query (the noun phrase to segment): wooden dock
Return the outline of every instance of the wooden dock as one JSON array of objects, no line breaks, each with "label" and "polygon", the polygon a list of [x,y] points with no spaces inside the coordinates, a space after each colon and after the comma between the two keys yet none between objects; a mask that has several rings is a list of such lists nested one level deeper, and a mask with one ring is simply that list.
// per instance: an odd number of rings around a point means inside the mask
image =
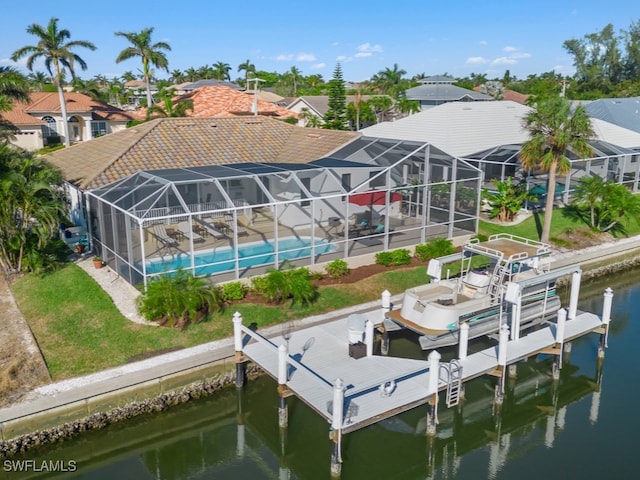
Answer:
[{"label": "wooden dock", "polygon": [[[437,392],[430,388],[430,361],[373,355],[357,359],[349,356],[348,316],[328,323],[295,331],[289,340],[288,370],[286,388],[331,423],[335,380],[341,378],[345,386],[343,412],[342,433],[349,433],[428,402]],[[241,353],[278,381],[279,356],[278,347],[287,343],[282,336],[266,338],[242,326],[245,343]],[[556,325],[552,324],[507,343],[506,365],[510,365],[537,354],[551,352],[556,343]],[[498,345],[458,360],[462,382],[487,374],[493,374],[499,366]],[[565,342],[592,332],[604,333],[603,320],[593,313],[578,312],[575,319],[565,321],[564,334]],[[447,390],[449,383],[448,379],[442,377],[440,368],[438,374],[437,391]],[[384,394],[381,387],[392,380],[395,386],[390,394]],[[381,314],[377,311],[366,314],[373,324],[378,322]]]}]

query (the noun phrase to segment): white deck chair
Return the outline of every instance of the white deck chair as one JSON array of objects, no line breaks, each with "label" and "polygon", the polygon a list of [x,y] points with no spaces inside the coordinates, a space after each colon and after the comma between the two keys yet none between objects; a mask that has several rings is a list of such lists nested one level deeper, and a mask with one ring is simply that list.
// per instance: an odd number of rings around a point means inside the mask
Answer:
[{"label": "white deck chair", "polygon": [[187,238],[191,238],[193,242],[205,242],[204,238],[196,232],[193,231],[190,221],[182,221],[178,223],[178,230]]},{"label": "white deck chair", "polygon": [[165,225],[161,224],[153,225],[153,232],[158,241],[159,241],[167,246],[172,246],[179,245],[177,241],[168,235]]},{"label": "white deck chair", "polygon": [[225,222],[230,231],[235,231],[236,232],[238,236],[247,235],[249,235],[248,231],[236,222],[234,225],[233,219],[233,215],[229,214],[225,214]]},{"label": "white deck chair", "polygon": [[211,223],[203,219],[200,222],[204,229],[212,236],[217,239],[223,239],[227,238],[227,235],[222,231],[216,227]]}]

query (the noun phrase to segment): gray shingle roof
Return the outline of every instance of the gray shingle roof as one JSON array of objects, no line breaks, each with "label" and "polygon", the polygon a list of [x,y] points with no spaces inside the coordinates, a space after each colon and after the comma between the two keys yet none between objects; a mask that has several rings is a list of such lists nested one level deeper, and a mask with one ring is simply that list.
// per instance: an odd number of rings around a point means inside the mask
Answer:
[{"label": "gray shingle roof", "polygon": [[495,100],[491,96],[446,83],[436,83],[432,84],[425,84],[406,90],[406,99],[413,100],[435,102],[446,102],[459,101],[465,98],[478,101],[485,100]]},{"label": "gray shingle roof", "polygon": [[584,104],[585,109],[590,116],[619,126],[633,131],[640,132],[640,97],[634,97],[632,98],[616,98],[600,99],[590,102]]}]

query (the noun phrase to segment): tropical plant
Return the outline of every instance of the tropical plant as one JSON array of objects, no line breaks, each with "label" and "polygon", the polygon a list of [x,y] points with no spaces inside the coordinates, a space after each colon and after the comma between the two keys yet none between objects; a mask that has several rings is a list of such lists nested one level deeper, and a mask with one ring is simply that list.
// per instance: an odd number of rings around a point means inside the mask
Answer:
[{"label": "tropical plant", "polygon": [[11,57],[14,62],[28,55],[26,66],[32,72],[35,60],[42,58],[48,72],[52,76],[58,92],[64,130],[65,146],[70,146],[67,111],[63,88],[64,72],[68,70],[74,80],[75,76],[75,66],[79,64],[82,70],[86,70],[87,66],[84,60],[71,50],[76,47],[88,48],[93,51],[97,48],[90,42],[82,40],[67,41],[71,35],[68,29],[58,29],[58,18],[51,18],[46,28],[35,23],[27,27],[27,33],[34,35],[38,38],[38,44],[22,47],[14,52]]},{"label": "tropical plant", "polygon": [[29,153],[11,148],[6,142],[0,145],[0,197],[1,201],[0,216],[0,264],[6,274],[22,272],[24,265],[23,261],[27,252],[30,257],[30,264],[37,264],[33,257],[58,233],[59,220],[65,212],[65,204],[61,196],[59,186],[61,179],[60,173],[48,165],[44,160],[36,158]]},{"label": "tropical plant", "polygon": [[312,283],[310,274],[308,269],[303,267],[299,268],[295,268],[286,261],[280,269],[269,269],[265,277],[264,289],[262,293],[267,301],[275,303],[282,303],[290,298],[292,306],[298,303],[305,305],[313,302],[317,296],[317,287]]},{"label": "tropical plant", "polygon": [[208,283],[206,279],[195,277],[182,269],[172,274],[161,275],[148,282],[146,289],[137,300],[140,314],[150,321],[155,321],[163,325],[185,328],[189,323],[195,322],[203,318],[215,308],[221,308],[222,303],[219,290]]},{"label": "tropical plant", "polygon": [[513,183],[512,177],[507,177],[505,181],[501,181],[496,178],[493,182],[497,190],[491,192],[485,189],[482,193],[483,199],[487,201],[491,209],[488,214],[489,218],[496,218],[500,221],[505,222],[511,222],[522,208],[525,201],[535,201],[538,199],[528,192],[525,183]]},{"label": "tropical plant", "polygon": [[398,98],[402,92],[406,91],[407,81],[402,78],[407,72],[404,70],[399,68],[397,64],[394,64],[393,69],[385,68],[385,70],[380,71],[372,77],[371,82],[380,93],[392,96],[394,98]]},{"label": "tropical plant", "polygon": [[244,71],[245,90],[249,89],[248,80],[250,74],[255,74],[256,68],[255,70],[255,65],[252,64],[248,58],[247,60],[239,65],[237,70],[240,72]]},{"label": "tropical plant", "polygon": [[348,264],[345,260],[341,259],[336,259],[327,264],[325,268],[326,271],[329,276],[334,279],[340,279],[348,275],[350,270]]},{"label": "tropical plant", "polygon": [[428,260],[455,253],[455,249],[451,240],[444,238],[433,238],[428,240],[425,244],[416,245],[414,255],[419,261],[425,262]]},{"label": "tropical plant", "polygon": [[621,228],[621,221],[625,215],[636,219],[640,214],[640,197],[632,193],[623,185],[618,184],[613,181],[605,181],[600,177],[595,175],[582,177],[579,181],[575,191],[571,205],[579,209],[586,210],[589,215],[583,215],[591,229],[600,232],[612,231]]},{"label": "tropical plant", "polygon": [[390,251],[384,251],[376,253],[375,258],[376,264],[380,265],[389,266],[393,266],[406,265],[411,263],[411,255],[408,249],[397,249]]},{"label": "tropical plant", "polygon": [[161,50],[171,50],[170,44],[163,42],[152,43],[151,37],[154,27],[148,27],[138,33],[134,32],[115,32],[115,36],[120,36],[126,38],[132,45],[121,51],[115,61],[119,63],[134,57],[140,57],[143,65],[142,73],[146,88],[147,106],[151,106],[153,102],[151,94],[151,66],[165,70],[168,74],[168,61],[165,53]]},{"label": "tropical plant", "polygon": [[182,117],[187,116],[187,111],[193,111],[194,106],[192,101],[188,99],[184,99],[174,103],[174,89],[167,89],[157,95],[161,98],[162,104],[154,104],[147,108],[147,117],[148,119],[152,117],[154,113],[161,117],[167,118]]},{"label": "tropical plant", "polygon": [[224,62],[219,61],[212,65],[212,70],[213,78],[219,80],[230,80],[230,75],[229,73],[231,69],[230,65]]},{"label": "tropical plant", "polygon": [[580,157],[587,158],[593,155],[593,150],[587,141],[594,135],[590,119],[583,106],[577,106],[573,111],[569,101],[562,97],[550,97],[537,100],[533,109],[523,119],[523,127],[530,132],[532,138],[523,144],[520,155],[520,160],[524,168],[529,171],[538,169],[547,172],[547,194],[544,219],[541,235],[541,242],[549,241],[557,174],[569,174],[571,167],[567,155],[567,148],[571,150]]},{"label": "tropical plant", "polygon": [[223,284],[221,288],[222,301],[226,302],[242,300],[246,295],[248,288],[243,282],[239,281],[234,281]]},{"label": "tropical plant", "polygon": [[344,81],[343,79],[341,66],[338,62],[334,70],[333,77],[329,82],[328,109],[324,116],[324,121],[323,128],[338,130],[346,130],[346,97]]},{"label": "tropical plant", "polygon": [[18,129],[10,122],[2,117],[1,111],[10,111],[13,107],[15,101],[27,102],[29,98],[28,91],[29,91],[27,79],[19,72],[15,68],[6,66],[0,66],[0,140],[8,140]]},{"label": "tropical plant", "polygon": [[368,104],[372,109],[378,123],[382,122],[384,117],[389,111],[393,107],[393,103],[392,99],[388,96],[384,95],[377,95],[379,96],[374,96],[369,99]]}]

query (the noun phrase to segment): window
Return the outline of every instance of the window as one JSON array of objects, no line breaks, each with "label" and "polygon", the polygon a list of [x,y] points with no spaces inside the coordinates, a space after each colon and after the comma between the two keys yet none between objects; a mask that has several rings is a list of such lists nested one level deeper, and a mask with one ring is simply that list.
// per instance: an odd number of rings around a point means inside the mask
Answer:
[{"label": "window", "polygon": [[106,122],[102,121],[95,121],[91,123],[91,134],[92,138],[94,138],[108,134],[107,133],[107,129]]},{"label": "window", "polygon": [[[351,189],[351,173],[344,173],[346,174],[342,174],[341,181],[342,186],[348,193]],[[342,201],[345,201],[346,197],[347,196],[342,195]]]},{"label": "window", "polygon": [[48,124],[42,126],[42,131],[43,137],[50,137],[59,136],[56,126],[56,119],[50,116],[46,116],[41,119]]}]

